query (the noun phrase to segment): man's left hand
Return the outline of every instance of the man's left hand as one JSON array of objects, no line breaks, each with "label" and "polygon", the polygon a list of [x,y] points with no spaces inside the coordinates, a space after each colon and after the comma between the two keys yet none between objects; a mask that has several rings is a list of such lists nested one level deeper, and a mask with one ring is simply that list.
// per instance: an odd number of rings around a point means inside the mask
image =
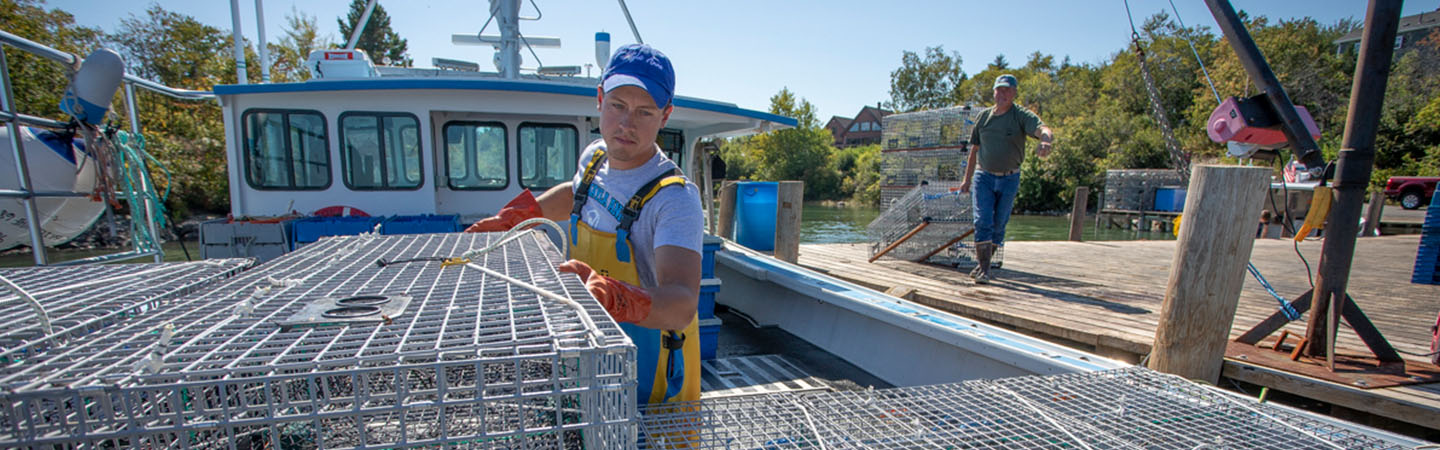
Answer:
[{"label": "man's left hand", "polygon": [[636,323],[644,320],[649,316],[652,302],[651,296],[641,288],[601,274],[582,261],[572,259],[557,266],[558,271],[576,274],[584,281],[587,289],[617,322],[628,323]]}]

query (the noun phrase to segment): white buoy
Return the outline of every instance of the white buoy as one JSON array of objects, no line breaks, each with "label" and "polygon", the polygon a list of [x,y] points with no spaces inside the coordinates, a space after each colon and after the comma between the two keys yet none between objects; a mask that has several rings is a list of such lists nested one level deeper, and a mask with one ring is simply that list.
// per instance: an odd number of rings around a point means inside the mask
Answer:
[{"label": "white buoy", "polygon": [[595,38],[595,54],[597,65],[603,73],[608,64],[611,55],[610,46],[610,36],[608,32],[597,32]]},{"label": "white buoy", "polygon": [[125,72],[123,59],[113,50],[103,48],[94,51],[86,58],[65,91],[60,104],[61,110],[82,122],[97,125],[102,123],[109,108],[110,103],[118,89]]}]

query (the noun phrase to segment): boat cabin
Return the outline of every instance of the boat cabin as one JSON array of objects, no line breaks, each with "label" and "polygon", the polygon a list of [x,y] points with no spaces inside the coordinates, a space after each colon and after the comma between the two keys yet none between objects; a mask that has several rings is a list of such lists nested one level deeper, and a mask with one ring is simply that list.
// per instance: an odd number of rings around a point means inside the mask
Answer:
[{"label": "boat cabin", "polygon": [[[373,67],[368,70],[333,71],[342,76],[325,76],[325,70],[316,71],[318,77],[305,82],[216,86],[214,91],[222,107],[226,131],[231,208],[234,217],[278,216],[295,212],[306,214],[332,206],[347,207],[372,215],[427,214],[456,214],[466,218],[492,214],[524,188],[538,193],[572,178],[580,152],[599,136],[595,78],[531,75],[506,80],[500,74],[432,69]],[[795,126],[795,119],[715,101],[676,96],[672,115],[657,141],[665,153],[698,181],[699,167],[692,155],[699,141]]]}]

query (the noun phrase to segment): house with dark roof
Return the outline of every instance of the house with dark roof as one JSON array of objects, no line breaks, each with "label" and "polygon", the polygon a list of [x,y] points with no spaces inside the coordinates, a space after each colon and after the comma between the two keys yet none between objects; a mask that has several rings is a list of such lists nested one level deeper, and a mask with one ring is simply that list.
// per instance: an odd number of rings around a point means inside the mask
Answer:
[{"label": "house with dark roof", "polygon": [[881,143],[881,119],[893,113],[873,106],[864,106],[853,119],[838,116],[834,116],[826,123],[826,127],[833,136],[833,145],[838,148]]},{"label": "house with dark roof", "polygon": [[[1438,10],[1400,18],[1396,36],[1395,49],[1399,51],[1414,47],[1433,32],[1440,29],[1440,7]],[[1363,33],[1363,28],[1358,28],[1334,41],[1339,53],[1351,52],[1357,54]]]}]

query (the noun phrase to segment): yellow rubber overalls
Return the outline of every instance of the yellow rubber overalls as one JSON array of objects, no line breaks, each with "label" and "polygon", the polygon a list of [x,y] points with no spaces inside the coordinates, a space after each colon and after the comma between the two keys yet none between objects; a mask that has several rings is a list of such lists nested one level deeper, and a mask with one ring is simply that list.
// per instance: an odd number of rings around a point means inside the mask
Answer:
[{"label": "yellow rubber overalls", "polygon": [[[599,273],[637,286],[641,285],[632,247],[629,238],[630,228],[639,216],[641,208],[661,189],[670,186],[683,186],[687,181],[676,171],[661,175],[640,188],[626,204],[614,234],[596,230],[580,220],[582,209],[589,199],[589,191],[595,175],[606,159],[604,149],[597,149],[586,166],[580,183],[575,190],[574,203],[570,220],[572,246],[571,258],[585,262]],[[658,330],[621,322],[621,327],[637,346],[637,400],[640,404],[700,400],[700,360],[698,322],[698,315],[693,317],[684,330]]]}]

